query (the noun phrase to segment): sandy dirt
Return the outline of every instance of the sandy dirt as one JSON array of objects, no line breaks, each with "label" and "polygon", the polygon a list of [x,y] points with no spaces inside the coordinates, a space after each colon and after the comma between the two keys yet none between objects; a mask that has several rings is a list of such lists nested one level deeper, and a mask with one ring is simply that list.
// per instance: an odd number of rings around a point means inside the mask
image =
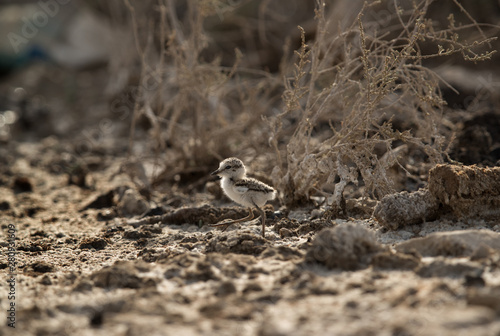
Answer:
[{"label": "sandy dirt", "polygon": [[[437,220],[388,230],[369,215],[375,202],[348,201],[346,219],[332,219],[321,208],[313,207],[287,211],[276,202],[266,206],[268,230],[265,239],[261,236],[259,220],[231,226],[224,232],[204,225],[224,219],[245,216],[246,212],[222,197],[216,181],[210,181],[199,192],[188,194],[173,190],[143,195],[127,174],[119,174],[121,158],[101,156],[80,179],[80,186],[67,174],[52,171],[64,151],[53,146],[55,138],[47,138],[38,144],[11,142],[0,150],[4,161],[0,175],[2,255],[8,254],[7,234],[11,223],[16,229],[16,329],[2,325],[2,335],[300,335],[498,335],[500,330],[500,226],[496,220],[458,219],[448,212]],[[8,263],[2,258],[2,308],[5,316]]]}]

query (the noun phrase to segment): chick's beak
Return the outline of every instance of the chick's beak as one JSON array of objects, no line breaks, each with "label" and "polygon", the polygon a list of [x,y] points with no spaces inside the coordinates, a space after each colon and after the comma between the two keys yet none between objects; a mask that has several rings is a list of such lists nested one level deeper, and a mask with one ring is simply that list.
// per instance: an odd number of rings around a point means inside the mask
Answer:
[{"label": "chick's beak", "polygon": [[212,176],[217,175],[220,173],[220,169],[218,169],[214,171],[211,173]]}]

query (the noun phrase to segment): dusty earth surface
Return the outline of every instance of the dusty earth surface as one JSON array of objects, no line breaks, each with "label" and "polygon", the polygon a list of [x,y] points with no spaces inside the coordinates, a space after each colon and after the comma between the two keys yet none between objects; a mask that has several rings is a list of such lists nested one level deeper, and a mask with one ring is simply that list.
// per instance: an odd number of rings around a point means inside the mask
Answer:
[{"label": "dusty earth surface", "polygon": [[135,174],[128,174],[135,163],[124,164],[126,158],[107,153],[87,155],[85,167],[75,167],[71,172],[55,169],[64,165],[66,145],[49,136],[39,142],[10,142],[1,147],[0,198],[2,267],[1,302],[4,319],[6,315],[9,265],[7,261],[9,227],[15,226],[16,269],[15,330],[2,323],[1,335],[298,335],[500,335],[500,226],[497,219],[459,218],[446,211],[436,220],[389,230],[371,216],[375,203],[360,199],[348,200],[344,219],[335,218],[316,205],[288,211],[276,202],[266,206],[267,220],[266,238],[261,237],[260,220],[234,225],[223,231],[206,226],[222,219],[244,217],[246,212],[223,197],[216,181],[210,180],[194,191],[179,187],[146,192]]},{"label": "dusty earth surface", "polygon": [[[406,150],[404,168],[412,173],[411,179],[397,166],[392,173],[399,189],[413,192],[394,196],[373,216],[377,201],[362,196],[356,187],[348,186],[345,193],[346,204],[340,213],[323,208],[319,199],[307,206],[287,210],[278,200],[266,205],[267,225],[265,238],[261,234],[260,219],[231,226],[225,231],[207,226],[225,219],[246,217],[246,210],[229,201],[209,174],[218,164],[187,171],[166,171],[163,181],[152,181],[156,159],[147,143],[147,130],[136,134],[137,144],[148,159],[135,161],[127,156],[130,119],[117,122],[118,116],[109,112],[109,102],[102,94],[108,73],[103,67],[82,73],[59,70],[47,65],[33,67],[0,83],[0,112],[15,110],[8,101],[17,101],[22,112],[10,134],[0,127],[0,318],[0,335],[270,335],[379,335],[396,336],[419,335],[459,335],[500,336],[500,194],[496,178],[474,191],[450,196],[444,188],[461,184],[463,178],[434,189],[443,199],[415,190],[427,186],[429,167],[411,169],[412,162],[421,162],[418,151]],[[463,103],[477,93],[475,85],[461,96],[443,90],[444,97],[455,112],[445,116],[449,124],[460,125],[450,152],[453,159],[469,165],[498,166],[500,161],[500,118],[497,94],[499,81],[494,76],[486,108],[474,114],[465,113]],[[267,182],[256,161],[270,160],[262,154],[241,155],[254,176]],[[469,73],[453,70],[455,74],[466,73],[465,80],[459,80],[457,86],[469,84]],[[9,320],[11,304],[15,307],[14,321]],[[490,79],[490,62],[483,78]],[[457,176],[466,176],[458,169]]]}]

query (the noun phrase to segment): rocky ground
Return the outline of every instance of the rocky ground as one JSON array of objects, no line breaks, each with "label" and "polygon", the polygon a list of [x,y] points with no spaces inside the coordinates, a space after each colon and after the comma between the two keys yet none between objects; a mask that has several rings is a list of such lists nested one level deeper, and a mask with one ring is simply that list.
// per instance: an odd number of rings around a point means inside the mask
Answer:
[{"label": "rocky ground", "polygon": [[[2,256],[8,255],[8,225],[15,225],[16,264],[16,329],[2,325],[0,335],[198,335],[202,334],[233,335],[500,335],[500,226],[495,218],[457,218],[453,212],[443,212],[433,221],[389,229],[371,216],[375,203],[360,199],[348,201],[345,219],[335,219],[317,206],[288,211],[276,202],[266,207],[267,225],[266,238],[261,237],[260,220],[231,226],[224,232],[206,225],[223,219],[246,216],[245,211],[222,197],[216,181],[210,181],[198,191],[187,193],[181,188],[148,193],[131,172],[139,163],[123,164],[124,159],[103,155],[94,157],[85,168],[63,173],[57,170],[63,159],[64,145],[49,137],[38,143],[12,141],[1,148],[0,211],[3,238],[1,242]],[[9,262],[2,257],[1,307],[6,316]]]}]

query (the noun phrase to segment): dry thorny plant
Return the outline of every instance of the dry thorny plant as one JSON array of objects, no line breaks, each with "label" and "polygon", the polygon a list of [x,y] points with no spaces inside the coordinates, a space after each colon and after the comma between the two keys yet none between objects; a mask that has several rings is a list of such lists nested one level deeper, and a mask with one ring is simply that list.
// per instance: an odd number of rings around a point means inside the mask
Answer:
[{"label": "dry thorny plant", "polygon": [[[306,32],[301,28],[301,45],[290,62],[285,52],[280,75],[240,68],[238,61],[245,56],[236,51],[236,62],[229,68],[221,66],[219,57],[208,61],[203,57],[208,38],[203,26],[203,19],[220,10],[221,2],[210,0],[184,2],[186,15],[179,16],[173,0],[158,0],[156,8],[158,19],[139,22],[140,14],[125,0],[132,14],[136,44],[142,68],[140,92],[135,106],[130,138],[134,139],[135,122],[140,115],[145,116],[151,124],[150,135],[158,151],[165,152],[163,177],[170,179],[179,172],[200,167],[205,171],[207,166],[229,155],[241,154],[258,156],[268,139],[275,152],[277,164],[271,176],[275,187],[282,193],[284,203],[290,206],[306,201],[315,193],[325,195],[329,205],[341,205],[345,185],[363,180],[367,191],[377,198],[395,191],[387,172],[390,167],[399,164],[397,152],[405,145],[420,148],[432,163],[442,162],[449,144],[439,131],[444,103],[439,89],[440,77],[422,64],[425,59],[461,54],[465,60],[480,61],[490,58],[491,52],[475,52],[491,42],[469,15],[470,25],[457,25],[450,14],[447,28],[439,28],[427,15],[432,0],[405,2],[395,0],[392,21],[397,24],[383,26],[365,15],[378,1],[366,3],[350,27],[342,31],[331,22],[323,1],[316,1],[316,28],[314,40],[306,42]],[[391,122],[398,115],[411,120],[417,126],[411,130],[397,131]],[[280,113],[272,113],[280,77],[285,79],[282,89],[282,109]],[[480,40],[470,43],[461,39],[459,34],[466,29],[480,31]],[[423,53],[422,43],[434,43],[436,53]],[[153,89],[145,89],[151,77],[156,78],[159,85]],[[148,39],[140,39],[137,34],[141,29],[147,31]],[[451,0],[464,12],[458,0]]]},{"label": "dry thorny plant", "polygon": [[[292,76],[287,78],[283,95],[284,106],[282,112],[270,121],[273,133],[271,143],[279,160],[272,174],[274,183],[283,193],[285,203],[290,205],[307,201],[313,193],[325,194],[327,186],[332,186],[326,195],[327,203],[338,208],[342,204],[344,187],[349,183],[358,183],[360,174],[367,191],[378,198],[394,191],[393,183],[387,176],[387,170],[399,162],[395,146],[415,146],[423,150],[431,163],[440,163],[446,157],[447,141],[439,131],[443,101],[439,87],[440,77],[421,63],[424,59],[461,54],[465,60],[478,61],[489,59],[492,52],[479,53],[474,50],[492,40],[485,37],[477,22],[467,26],[456,26],[452,15],[448,16],[449,26],[437,31],[434,22],[426,17],[431,0],[421,0],[404,9],[402,2],[394,1],[394,18],[400,25],[387,33],[375,22],[364,19],[364,14],[373,4],[366,2],[353,25],[348,29],[335,35],[328,33],[333,24],[327,21],[324,2],[318,0],[316,14],[317,26],[315,39],[308,45],[302,29],[302,45],[297,52]],[[391,124],[392,118],[402,114],[406,118],[410,118],[419,126],[412,130],[397,131]],[[481,40],[468,43],[460,40],[458,32],[467,28],[477,28],[482,34]],[[429,41],[435,43],[436,53],[424,54],[420,45]],[[313,136],[320,126],[328,125],[328,132]],[[298,123],[290,124],[289,119],[297,119]],[[279,144],[286,143],[285,149]],[[462,9],[458,1],[453,1]]]}]

